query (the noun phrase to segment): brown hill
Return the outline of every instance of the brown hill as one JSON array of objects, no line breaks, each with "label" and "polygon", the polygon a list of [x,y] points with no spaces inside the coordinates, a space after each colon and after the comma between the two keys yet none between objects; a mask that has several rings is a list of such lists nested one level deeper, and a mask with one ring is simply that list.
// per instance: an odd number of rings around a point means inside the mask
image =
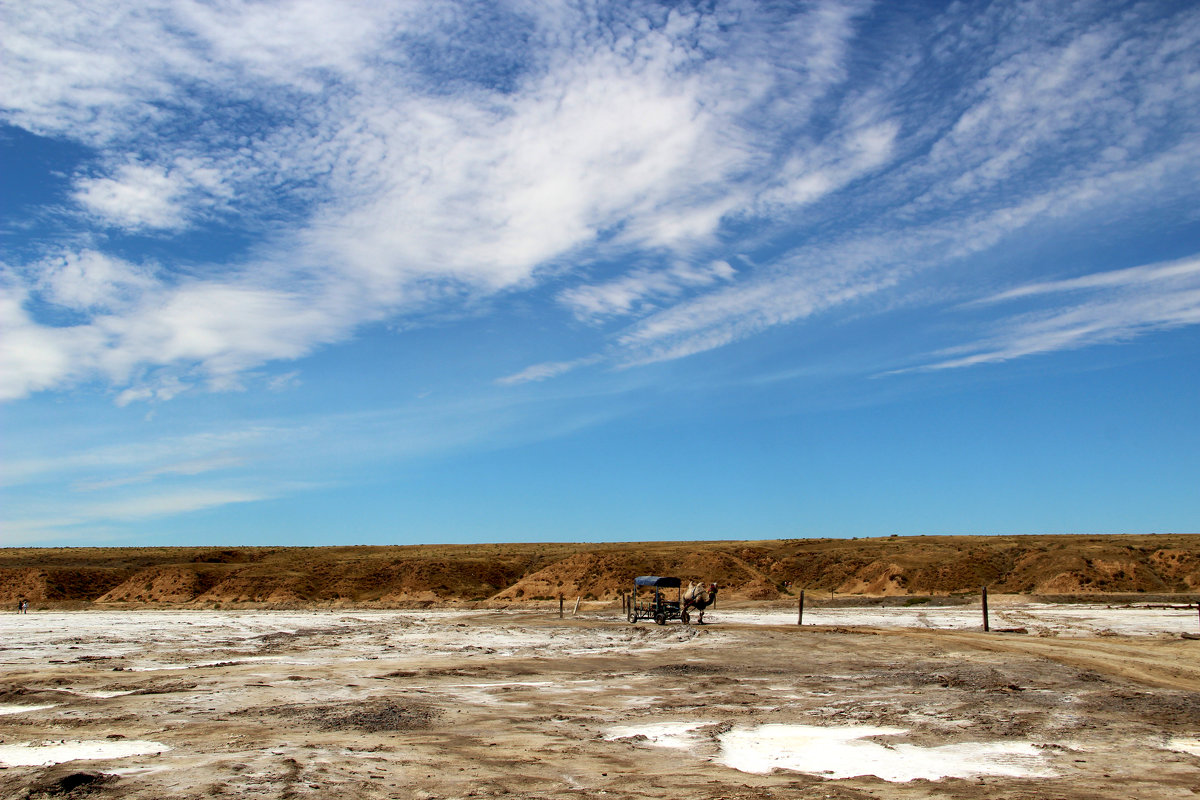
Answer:
[{"label": "brown hill", "polygon": [[889,537],[885,538],[663,543],[429,545],[384,547],[266,548],[0,548],[0,603],[14,603],[22,596],[38,604],[301,606],[315,604],[395,606],[453,603],[528,604],[559,597],[613,600],[640,574],[663,574],[722,584],[724,597],[735,600],[784,599],[800,587],[859,596],[944,595],[976,591],[986,583],[995,592],[1034,595],[1120,593],[1200,593],[1200,534],[1161,535]]}]

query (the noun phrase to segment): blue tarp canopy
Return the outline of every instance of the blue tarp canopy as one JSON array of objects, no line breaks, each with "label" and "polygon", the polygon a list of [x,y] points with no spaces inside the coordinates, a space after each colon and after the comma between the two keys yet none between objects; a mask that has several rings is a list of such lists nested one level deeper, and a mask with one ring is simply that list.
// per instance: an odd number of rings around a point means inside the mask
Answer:
[{"label": "blue tarp canopy", "polygon": [[681,579],[674,577],[640,576],[635,579],[635,586],[642,587],[677,588],[681,586]]}]

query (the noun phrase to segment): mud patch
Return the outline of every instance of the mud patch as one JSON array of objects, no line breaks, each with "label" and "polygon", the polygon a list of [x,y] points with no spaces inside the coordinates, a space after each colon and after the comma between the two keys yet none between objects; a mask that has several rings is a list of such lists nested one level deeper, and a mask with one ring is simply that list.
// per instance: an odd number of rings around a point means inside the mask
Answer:
[{"label": "mud patch", "polygon": [[78,771],[60,775],[46,776],[33,783],[25,797],[29,800],[37,800],[41,798],[51,798],[66,797],[77,798],[84,797],[103,786],[116,780],[114,775],[93,771]]},{"label": "mud patch", "polygon": [[676,676],[699,675],[717,675],[726,673],[725,667],[700,663],[667,664],[647,671],[650,673]]},{"label": "mud patch", "polygon": [[1146,691],[1118,690],[1113,692],[1091,693],[1083,697],[1081,705],[1083,710],[1109,712],[1118,711],[1124,714],[1139,716],[1148,720],[1166,720],[1195,729],[1200,727],[1200,693],[1164,690]]},{"label": "mud patch", "polygon": [[360,703],[346,703],[323,705],[288,705],[261,711],[260,714],[304,722],[324,731],[398,732],[426,729],[439,715],[438,710],[422,704],[386,699]]}]

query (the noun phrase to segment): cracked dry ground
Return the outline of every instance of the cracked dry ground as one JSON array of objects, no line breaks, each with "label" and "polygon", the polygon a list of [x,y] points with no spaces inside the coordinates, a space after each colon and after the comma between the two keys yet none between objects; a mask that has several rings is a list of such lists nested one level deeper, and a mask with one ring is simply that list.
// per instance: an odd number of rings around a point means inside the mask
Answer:
[{"label": "cracked dry ground", "polygon": [[[35,666],[7,665],[0,674],[0,704],[54,706],[0,717],[0,738],[7,745],[46,741],[149,740],[171,747],[162,754],[0,769],[0,796],[7,798],[489,798],[1042,798],[1200,798],[1200,757],[1166,748],[1173,737],[1197,737],[1200,724],[1200,642],[1158,637],[1066,640],[942,631],[789,628],[716,624],[700,627],[629,625],[611,618],[553,619],[526,614],[446,617],[324,616],[305,629],[198,643],[195,648],[154,643],[154,632],[112,655],[90,656],[86,635],[74,640],[71,656]],[[925,747],[967,742],[1025,741],[1035,744],[1050,778],[984,777],[889,782],[870,776],[834,780],[797,772],[745,773],[718,762],[720,733],[768,723],[819,725],[867,724],[907,729],[902,741]],[[644,737],[606,738],[615,727],[670,722],[705,723],[688,748],[659,747]]]}]

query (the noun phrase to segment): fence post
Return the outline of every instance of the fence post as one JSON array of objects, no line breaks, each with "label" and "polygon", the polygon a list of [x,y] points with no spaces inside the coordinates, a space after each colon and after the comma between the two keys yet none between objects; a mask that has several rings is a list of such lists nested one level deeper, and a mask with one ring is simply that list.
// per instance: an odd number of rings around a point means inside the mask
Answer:
[{"label": "fence post", "polygon": [[804,589],[801,589],[798,602],[798,620],[797,625],[800,626],[803,624],[803,618],[805,595]]},{"label": "fence post", "polygon": [[989,623],[987,586],[985,584],[982,588],[982,602],[983,624],[983,628],[984,632],[988,632],[990,630]]},{"label": "fence post", "polygon": [[559,618],[562,619],[564,615],[564,597],[560,592],[559,599]]}]

